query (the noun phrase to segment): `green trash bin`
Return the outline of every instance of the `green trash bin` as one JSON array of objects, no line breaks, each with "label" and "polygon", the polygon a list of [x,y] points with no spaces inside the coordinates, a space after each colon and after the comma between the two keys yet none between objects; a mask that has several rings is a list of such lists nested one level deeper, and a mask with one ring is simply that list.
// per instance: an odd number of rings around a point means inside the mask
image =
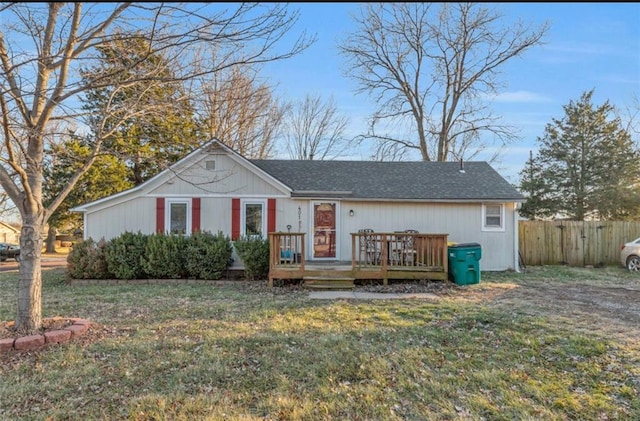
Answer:
[{"label": "green trash bin", "polygon": [[480,282],[480,271],[479,262],[481,258],[481,245],[477,243],[462,243],[448,246],[448,253],[449,273],[451,278],[456,284],[461,285],[476,284]]}]

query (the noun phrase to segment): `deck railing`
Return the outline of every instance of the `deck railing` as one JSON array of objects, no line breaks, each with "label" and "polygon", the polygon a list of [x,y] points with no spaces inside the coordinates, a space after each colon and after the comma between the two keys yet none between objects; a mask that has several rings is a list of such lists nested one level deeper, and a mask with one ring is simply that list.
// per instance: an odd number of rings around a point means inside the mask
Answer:
[{"label": "deck railing", "polygon": [[295,267],[304,270],[305,262],[305,234],[295,232],[273,232],[268,234],[270,249],[270,268],[288,268]]},{"label": "deck railing", "polygon": [[448,271],[448,263],[447,234],[435,234],[396,232],[391,233],[377,232],[360,232],[351,234],[352,238],[352,267],[360,269],[373,269],[377,268],[388,269],[406,269],[414,267],[423,269]]},{"label": "deck railing", "polygon": [[447,279],[448,269],[448,261],[447,234],[434,234],[401,232],[387,233],[360,232],[351,234],[352,249],[351,268],[326,270],[315,266],[306,266],[305,233],[279,232],[268,233],[270,250],[269,265],[269,285],[273,286],[274,279],[302,279],[306,276],[335,276],[347,276],[359,279],[382,279],[386,285],[388,279]]}]

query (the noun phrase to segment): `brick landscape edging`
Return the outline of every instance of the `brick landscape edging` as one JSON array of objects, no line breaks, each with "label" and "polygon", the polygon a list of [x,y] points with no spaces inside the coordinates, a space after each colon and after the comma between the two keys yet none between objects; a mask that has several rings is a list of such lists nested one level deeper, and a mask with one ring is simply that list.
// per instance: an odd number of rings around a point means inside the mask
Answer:
[{"label": "brick landscape edging", "polygon": [[48,331],[43,334],[31,335],[19,338],[8,338],[0,340],[0,352],[7,352],[12,350],[21,351],[27,351],[36,349],[48,344],[55,343],[62,343],[82,335],[90,328],[91,323],[87,320],[75,318],[54,318],[60,320],[68,320],[73,321],[73,324],[61,329],[52,331]]}]

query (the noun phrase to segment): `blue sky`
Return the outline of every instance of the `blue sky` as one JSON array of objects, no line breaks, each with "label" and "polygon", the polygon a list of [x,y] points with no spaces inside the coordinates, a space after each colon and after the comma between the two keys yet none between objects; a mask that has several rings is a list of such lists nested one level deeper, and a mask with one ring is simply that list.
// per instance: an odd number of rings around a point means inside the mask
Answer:
[{"label": "blue sky", "polygon": [[[507,20],[521,19],[536,26],[548,20],[550,27],[544,45],[535,47],[502,68],[506,88],[491,104],[495,114],[502,116],[502,122],[519,128],[520,140],[512,144],[502,153],[501,160],[493,165],[509,182],[518,183],[518,175],[535,146],[536,137],[543,135],[545,126],[553,118],[561,118],[564,114],[562,106],[578,99],[583,92],[595,89],[593,101],[598,105],[608,100],[615,106],[622,108],[632,105],[634,94],[640,96],[640,3],[485,3],[504,15]],[[320,94],[327,99],[333,95],[339,111],[350,117],[349,134],[357,134],[364,131],[366,117],[374,109],[368,97],[355,95],[356,83],[343,76],[344,63],[338,52],[337,41],[355,29],[350,13],[357,13],[360,6],[356,3],[291,3],[289,7],[299,9],[301,16],[295,30],[305,30],[317,36],[317,42],[302,54],[282,62],[269,64],[264,70],[264,75],[277,85],[277,94],[288,99],[301,99],[307,94]],[[365,149],[351,152],[355,158],[368,159],[373,151]]]}]

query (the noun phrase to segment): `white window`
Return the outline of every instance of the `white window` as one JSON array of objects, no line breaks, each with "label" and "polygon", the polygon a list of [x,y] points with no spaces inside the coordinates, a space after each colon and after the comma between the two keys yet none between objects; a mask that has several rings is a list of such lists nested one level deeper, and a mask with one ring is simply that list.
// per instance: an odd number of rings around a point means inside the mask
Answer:
[{"label": "white window", "polygon": [[482,217],[483,219],[483,231],[505,231],[504,214],[504,205],[500,204],[484,204],[483,207]]},{"label": "white window", "polygon": [[262,200],[243,200],[241,214],[241,235],[249,237],[259,237],[266,238],[267,224],[266,207],[266,201]]},{"label": "white window", "polygon": [[167,232],[171,234],[184,235],[189,235],[191,232],[191,199],[167,199],[165,217],[165,225],[167,228]]}]

